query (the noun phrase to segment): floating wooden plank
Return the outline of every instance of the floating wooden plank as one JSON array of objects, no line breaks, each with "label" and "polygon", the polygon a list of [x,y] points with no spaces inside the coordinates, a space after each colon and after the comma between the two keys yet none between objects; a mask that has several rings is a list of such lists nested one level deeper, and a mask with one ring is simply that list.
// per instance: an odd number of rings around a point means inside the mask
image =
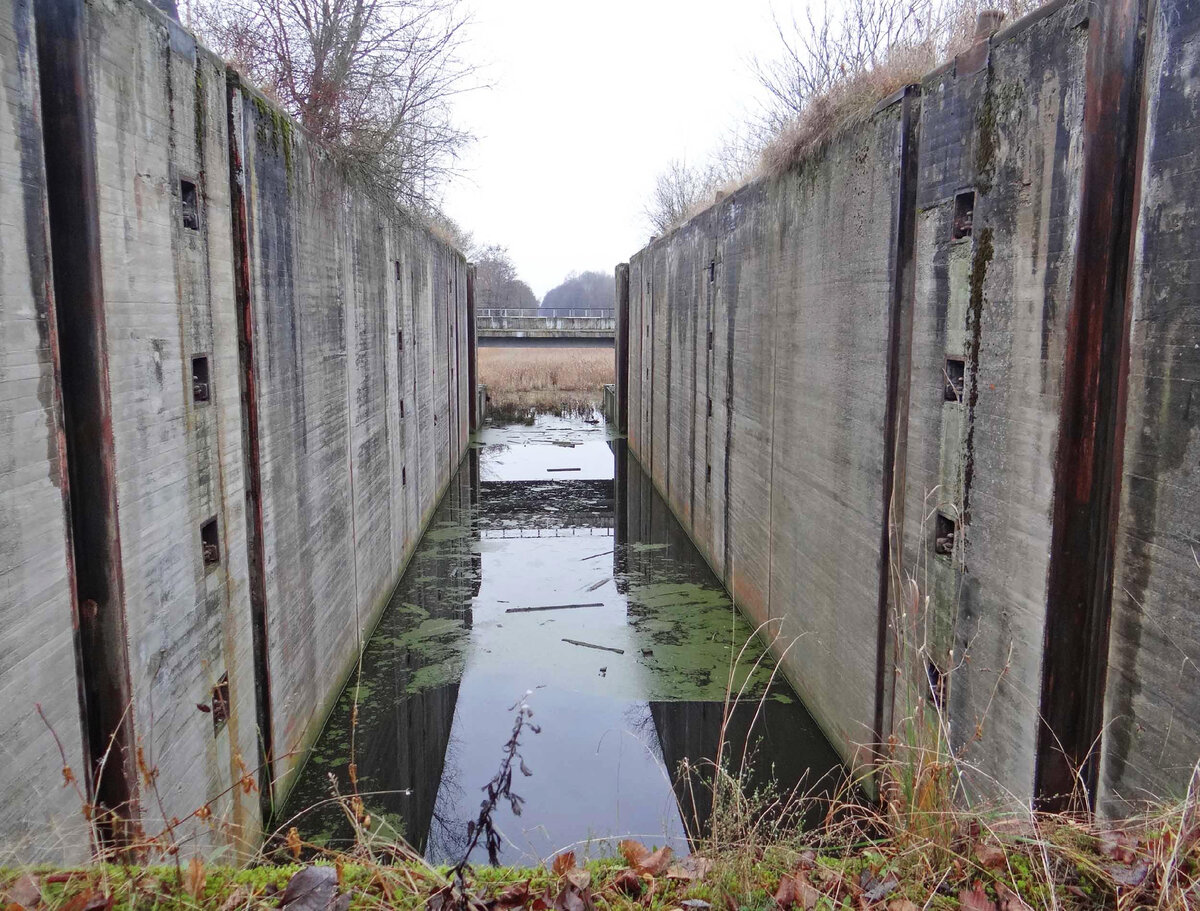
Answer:
[{"label": "floating wooden plank", "polygon": [[565,609],[572,609],[604,606],[602,602],[584,603],[540,606],[511,608],[506,609],[505,613],[538,612]]},{"label": "floating wooden plank", "polygon": [[617,648],[595,644],[563,637],[562,641],[573,645],[611,652],[624,655],[624,650]]}]

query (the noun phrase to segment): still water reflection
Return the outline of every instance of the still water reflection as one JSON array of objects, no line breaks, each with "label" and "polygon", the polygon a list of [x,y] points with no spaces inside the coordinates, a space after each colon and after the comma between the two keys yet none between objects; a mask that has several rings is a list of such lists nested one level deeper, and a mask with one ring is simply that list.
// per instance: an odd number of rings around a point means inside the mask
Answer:
[{"label": "still water reflection", "polygon": [[[534,862],[566,847],[598,855],[612,839],[630,837],[687,851],[687,836],[709,813],[703,790],[680,780],[679,764],[715,758],[728,686],[744,694],[725,732],[732,756],[751,755],[755,783],[776,779],[786,789],[837,768],[837,757],[790,688],[771,674],[774,666],[703,560],[636,462],[604,427],[581,419],[540,416],[535,425],[486,427],[452,483],[362,658],[362,669],[340,698],[279,819],[304,812],[296,824],[306,841],[344,847],[353,835],[344,813],[329,801],[332,776],[347,795],[351,755],[373,832],[401,834],[433,862],[457,861],[465,847],[467,822],[477,814],[483,786],[495,772],[512,726],[512,708],[527,690],[541,734],[525,733],[521,749],[532,772],[513,786],[526,799],[521,817],[503,807],[496,821],[505,838],[502,863]],[[746,731],[761,704],[748,751]]]}]

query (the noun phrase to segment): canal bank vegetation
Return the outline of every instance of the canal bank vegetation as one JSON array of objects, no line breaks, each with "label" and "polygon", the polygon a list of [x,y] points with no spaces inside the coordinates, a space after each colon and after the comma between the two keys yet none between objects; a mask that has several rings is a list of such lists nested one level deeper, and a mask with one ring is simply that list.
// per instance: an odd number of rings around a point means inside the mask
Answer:
[{"label": "canal bank vegetation", "polygon": [[489,415],[497,422],[527,423],[538,413],[560,413],[590,415],[600,405],[603,384],[614,382],[615,368],[613,348],[558,347],[552,348],[504,347],[481,347],[478,351],[479,382],[487,387]]},{"label": "canal bank vegetation", "polygon": [[[773,785],[750,786],[746,753],[680,770],[680,801],[694,851],[688,856],[630,839],[606,848],[594,844],[568,847],[536,867],[483,866],[473,852],[478,845],[495,864],[502,840],[490,816],[499,805],[524,803],[513,789],[514,777],[534,775],[521,756],[521,738],[540,732],[527,705],[521,703],[494,778],[484,785],[480,816],[469,825],[464,855],[456,865],[433,866],[394,832],[372,822],[351,775],[350,794],[341,794],[331,778],[331,797],[352,823],[356,843],[339,850],[305,842],[286,822],[251,864],[239,868],[184,855],[189,847],[172,841],[173,827],[93,866],[74,869],[9,867],[0,870],[0,906],[6,911],[189,911],[194,908],[227,911],[340,911],[393,908],[434,911],[773,911],[836,909],[1023,911],[1027,909],[1200,909],[1200,762],[1182,799],[1147,806],[1143,814],[1120,821],[1103,821],[1085,811],[1049,814],[963,806],[961,759],[946,748],[936,709],[914,712],[870,772],[880,800],[861,797],[871,782],[846,778],[832,790],[817,786],[785,792]],[[725,719],[742,706],[731,684]],[[150,794],[158,787],[152,770],[142,769]],[[201,807],[195,817],[221,826]]]}]

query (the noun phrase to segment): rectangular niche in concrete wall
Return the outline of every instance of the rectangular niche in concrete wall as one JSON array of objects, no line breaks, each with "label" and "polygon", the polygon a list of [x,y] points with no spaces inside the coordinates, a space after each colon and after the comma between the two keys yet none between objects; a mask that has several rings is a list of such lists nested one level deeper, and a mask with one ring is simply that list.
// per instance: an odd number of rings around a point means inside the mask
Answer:
[{"label": "rectangular niche in concrete wall", "polygon": [[211,385],[208,355],[199,355],[192,358],[192,386],[193,402],[198,403],[208,403],[211,398]]},{"label": "rectangular niche in concrete wall", "polygon": [[217,520],[215,516],[205,522],[201,527],[201,540],[203,560],[205,567],[217,565],[220,561],[220,552],[218,534]]},{"label": "rectangular niche in concrete wall", "polygon": [[944,371],[944,401],[948,402],[959,403],[963,401],[965,374],[965,359],[958,357],[946,357]]},{"label": "rectangular niche in concrete wall", "polygon": [[230,711],[229,686],[228,674],[224,673],[213,688],[210,707],[214,728],[214,735],[220,733],[228,720]]},{"label": "rectangular niche in concrete wall", "polygon": [[200,225],[199,199],[196,182],[186,179],[180,179],[181,217],[183,226],[188,229],[199,231]]},{"label": "rectangular niche in concrete wall", "polygon": [[955,195],[955,204],[952,234],[953,240],[960,240],[971,236],[973,232],[973,222],[975,199],[975,190],[965,190]]},{"label": "rectangular niche in concrete wall", "polygon": [[943,512],[937,511],[935,519],[935,537],[934,552],[940,556],[953,556],[956,534],[956,522]]}]

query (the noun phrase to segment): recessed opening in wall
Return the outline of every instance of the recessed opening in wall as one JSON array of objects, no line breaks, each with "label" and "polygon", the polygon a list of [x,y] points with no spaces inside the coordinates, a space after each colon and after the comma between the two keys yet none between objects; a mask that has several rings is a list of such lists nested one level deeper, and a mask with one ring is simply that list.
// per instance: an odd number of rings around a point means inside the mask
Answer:
[{"label": "recessed opening in wall", "polygon": [[707,269],[708,273],[708,279],[709,283],[715,282],[715,259],[710,261]]},{"label": "recessed opening in wall", "polygon": [[946,357],[944,368],[944,401],[960,403],[963,401],[965,376],[965,362],[963,358],[955,357]]},{"label": "recessed opening in wall", "polygon": [[215,516],[202,524],[201,529],[201,538],[203,562],[206,567],[218,564],[220,560],[220,554],[217,521]]},{"label": "recessed opening in wall", "polygon": [[401,267],[401,261],[397,259],[394,262],[394,271],[396,280],[401,280],[402,276]]},{"label": "recessed opening in wall", "polygon": [[211,703],[211,712],[214,729],[214,735],[219,733],[224,727],[229,718],[230,707],[228,674],[224,673],[212,690]]},{"label": "recessed opening in wall", "polygon": [[400,417],[403,418],[405,417],[405,400],[402,398],[400,401]]},{"label": "recessed opening in wall", "polygon": [[713,413],[713,406],[711,396],[707,400],[707,416],[711,417]]},{"label": "recessed opening in wall", "polygon": [[185,228],[192,230],[200,230],[200,219],[197,186],[192,180],[180,179],[180,186],[182,223]]},{"label": "recessed opening in wall", "polygon": [[970,237],[972,233],[975,202],[975,192],[971,190],[965,190],[956,195],[954,205],[954,214],[952,236],[954,240]]},{"label": "recessed opening in wall", "polygon": [[207,355],[201,355],[192,357],[192,394],[194,403],[206,403],[210,401],[211,397],[209,362]]},{"label": "recessed opening in wall", "polygon": [[956,535],[956,522],[943,512],[937,511],[935,521],[935,539],[934,548],[935,554],[943,556],[951,556],[954,551]]},{"label": "recessed opening in wall", "polygon": [[406,472],[406,466],[402,466],[402,487],[406,485],[407,481]]},{"label": "recessed opening in wall", "polygon": [[931,660],[927,659],[926,668],[929,691],[928,698],[939,709],[943,708],[945,704],[946,679],[942,670]]},{"label": "recessed opening in wall", "polygon": [[709,330],[707,334],[707,346],[709,350],[713,350],[714,338],[714,334],[712,330]]},{"label": "recessed opening in wall", "polygon": [[705,477],[706,483],[711,482],[712,471],[711,470],[711,464],[706,464],[706,479]]}]

